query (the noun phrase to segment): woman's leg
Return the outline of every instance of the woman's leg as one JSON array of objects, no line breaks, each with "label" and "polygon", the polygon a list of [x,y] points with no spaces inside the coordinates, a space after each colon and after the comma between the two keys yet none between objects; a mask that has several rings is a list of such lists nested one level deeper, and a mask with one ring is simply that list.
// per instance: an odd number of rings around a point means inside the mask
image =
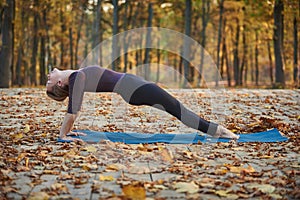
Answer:
[{"label": "woman's leg", "polygon": [[193,112],[188,109],[175,98],[168,93],[157,85],[152,83],[148,83],[138,88],[132,95],[130,99],[129,103],[133,105],[148,105],[165,111],[174,116],[181,121],[186,125],[197,130],[213,135],[216,131],[217,125],[209,122],[201,118]]},{"label": "woman's leg", "polygon": [[188,109],[175,98],[158,86],[156,84],[148,82],[134,75],[126,74],[117,84],[114,92],[120,94],[125,101],[132,105],[147,105],[152,106],[165,111],[174,116],[181,121],[186,125],[190,127],[216,137],[220,137],[231,138],[237,139],[238,137],[222,126],[215,123],[206,121]]}]

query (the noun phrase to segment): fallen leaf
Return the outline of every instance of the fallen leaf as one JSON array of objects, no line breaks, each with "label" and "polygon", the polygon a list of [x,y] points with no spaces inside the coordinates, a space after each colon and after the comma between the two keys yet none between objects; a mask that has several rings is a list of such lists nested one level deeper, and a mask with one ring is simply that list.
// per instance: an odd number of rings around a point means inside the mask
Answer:
[{"label": "fallen leaf", "polygon": [[99,176],[99,180],[102,181],[114,181],[114,177],[110,175],[109,176],[105,176],[100,174]]},{"label": "fallen leaf", "polygon": [[18,139],[16,140],[23,138],[23,134],[24,133],[20,132],[16,134],[15,133],[12,137],[14,138],[12,139]]},{"label": "fallen leaf", "polygon": [[30,195],[28,198],[28,200],[47,200],[51,197],[45,192],[35,192],[31,194]]},{"label": "fallen leaf", "polygon": [[250,173],[255,172],[255,169],[250,165],[246,166],[248,167],[246,168],[242,166],[237,167],[235,166],[226,165],[229,169],[230,172],[234,173],[238,173],[238,174],[243,172]]},{"label": "fallen leaf", "polygon": [[215,193],[216,194],[221,197],[223,197],[227,199],[238,199],[239,197],[238,195],[230,193],[229,192],[228,190],[216,190]]},{"label": "fallen leaf", "polygon": [[159,152],[161,152],[161,156],[164,161],[172,163],[173,161],[173,157],[172,152],[165,148],[164,148]]},{"label": "fallen leaf", "polygon": [[92,152],[92,153],[97,151],[97,148],[92,145],[89,145],[85,147],[82,149],[88,152]]},{"label": "fallen leaf", "polygon": [[186,192],[190,194],[192,194],[198,192],[199,187],[193,182],[188,183],[186,182],[178,182],[173,186],[176,188],[176,192]]},{"label": "fallen leaf", "polygon": [[30,130],[30,126],[27,124],[26,123],[24,130],[23,131],[24,133],[28,133]]},{"label": "fallen leaf", "polygon": [[255,183],[251,183],[245,186],[248,188],[253,189],[258,189],[260,191],[264,193],[270,194],[274,192],[276,188],[273,186],[269,184],[261,184]]},{"label": "fallen leaf", "polygon": [[56,183],[52,184],[50,188],[55,191],[60,192],[58,193],[62,193],[66,194],[64,193],[69,193],[69,191],[66,185],[67,184],[59,183]]},{"label": "fallen leaf", "polygon": [[83,170],[87,171],[92,170],[96,170],[98,167],[98,165],[96,164],[83,164],[82,167]]},{"label": "fallen leaf", "polygon": [[129,184],[131,185],[126,185],[122,188],[122,192],[123,192],[125,198],[129,199],[140,200],[144,200],[146,197],[146,191],[144,187],[145,186],[134,184]]},{"label": "fallen leaf", "polygon": [[105,171],[117,171],[127,168],[123,165],[118,163],[117,164],[113,164],[107,165]]}]

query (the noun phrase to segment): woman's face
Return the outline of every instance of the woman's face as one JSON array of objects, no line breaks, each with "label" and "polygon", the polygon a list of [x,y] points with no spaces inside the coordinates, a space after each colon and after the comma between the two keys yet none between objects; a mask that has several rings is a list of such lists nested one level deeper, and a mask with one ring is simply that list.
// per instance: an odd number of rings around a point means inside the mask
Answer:
[{"label": "woman's face", "polygon": [[48,80],[46,86],[47,91],[51,91],[52,87],[56,84],[60,85],[61,83],[62,85],[61,78],[61,71],[56,68],[54,68],[48,75]]}]

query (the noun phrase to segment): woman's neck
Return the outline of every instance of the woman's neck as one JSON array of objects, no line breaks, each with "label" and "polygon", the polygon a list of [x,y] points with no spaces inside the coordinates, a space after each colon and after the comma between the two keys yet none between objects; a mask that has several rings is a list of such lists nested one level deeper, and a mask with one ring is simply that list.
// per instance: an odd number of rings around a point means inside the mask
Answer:
[{"label": "woman's neck", "polygon": [[65,70],[60,72],[63,73],[61,75],[63,84],[66,85],[70,84],[69,83],[69,77],[72,73],[78,71],[76,70]]}]

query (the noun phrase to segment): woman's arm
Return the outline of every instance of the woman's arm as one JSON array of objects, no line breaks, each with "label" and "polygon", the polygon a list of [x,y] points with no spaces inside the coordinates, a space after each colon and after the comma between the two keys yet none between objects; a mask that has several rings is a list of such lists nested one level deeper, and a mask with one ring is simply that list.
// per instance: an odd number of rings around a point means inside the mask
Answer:
[{"label": "woman's arm", "polygon": [[[82,141],[82,140],[77,138],[73,138],[66,135],[73,135],[75,134],[71,131],[73,127],[75,121],[79,113],[75,114],[66,113],[63,123],[60,130],[60,136],[59,134],[60,139],[67,140],[78,141]],[[80,133],[77,135],[81,135]]]},{"label": "woman's arm", "polygon": [[62,139],[66,137],[67,137],[67,135],[72,129],[75,121],[77,117],[77,114],[73,114],[67,113],[65,116],[65,117],[60,130],[60,135],[58,136]]}]

